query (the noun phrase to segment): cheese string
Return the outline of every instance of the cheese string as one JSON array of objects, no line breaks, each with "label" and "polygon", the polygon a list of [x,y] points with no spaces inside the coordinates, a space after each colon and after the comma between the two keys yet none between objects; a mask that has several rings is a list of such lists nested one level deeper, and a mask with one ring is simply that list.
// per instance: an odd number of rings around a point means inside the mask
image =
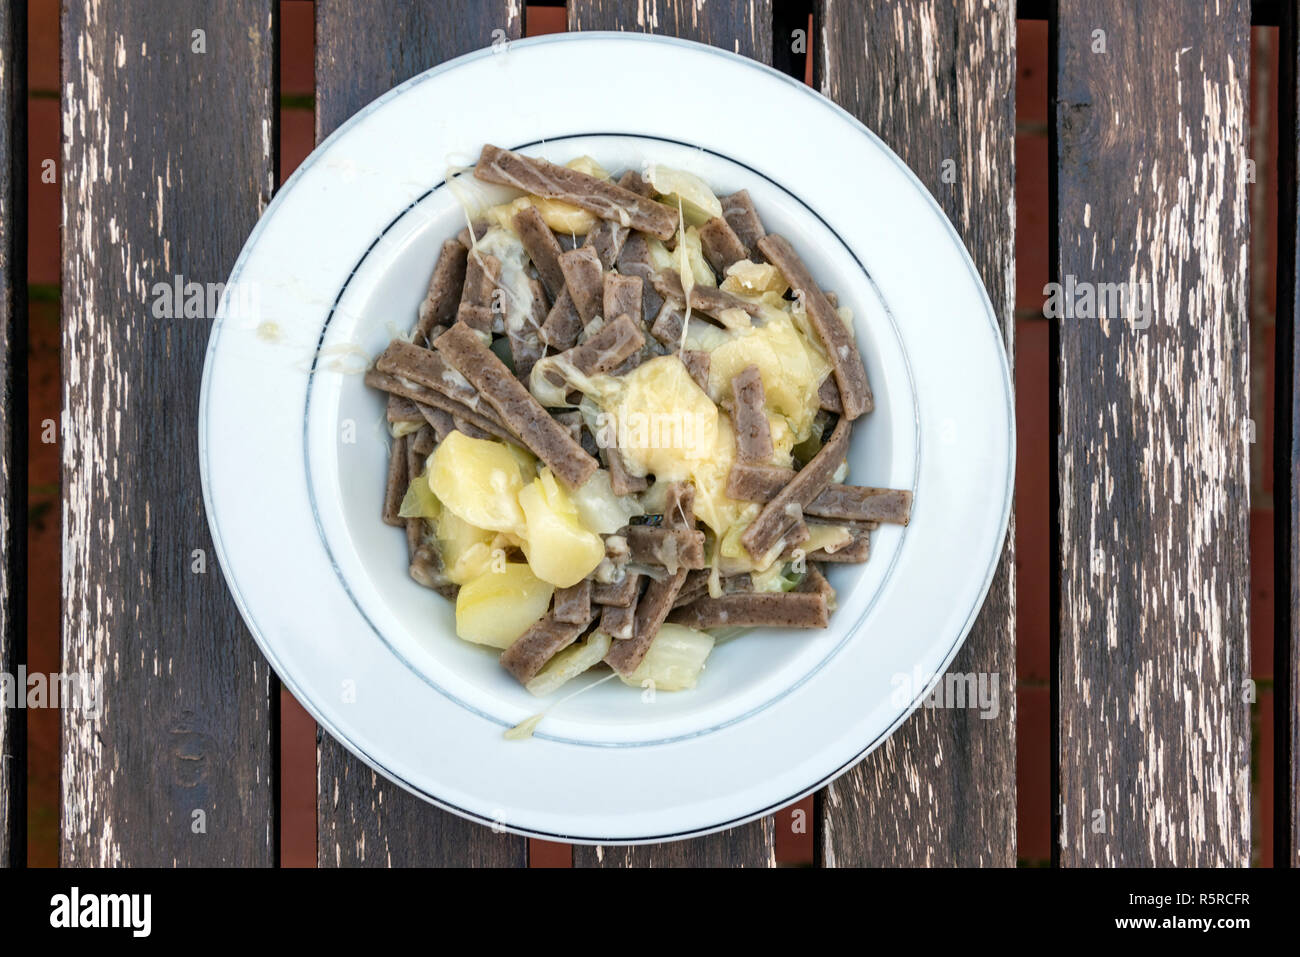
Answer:
[{"label": "cheese string", "polygon": [[503,733],[504,737],[509,740],[523,740],[531,738],[542,720],[554,710],[573,698],[586,692],[617,677],[617,673],[611,673],[605,677],[590,683],[558,700],[543,710],[527,718]]}]

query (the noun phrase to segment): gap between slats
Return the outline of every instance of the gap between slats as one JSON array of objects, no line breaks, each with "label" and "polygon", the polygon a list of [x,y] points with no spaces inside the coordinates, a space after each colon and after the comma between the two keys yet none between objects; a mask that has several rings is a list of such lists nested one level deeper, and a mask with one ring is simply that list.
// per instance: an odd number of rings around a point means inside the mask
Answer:
[{"label": "gap between slats", "polygon": [[[27,553],[27,335],[26,66],[27,21],[25,0],[0,0],[0,562],[0,674],[15,678],[15,694],[25,693],[16,684],[18,669],[26,663]],[[0,867],[24,867],[26,860],[26,711],[0,706]]]}]

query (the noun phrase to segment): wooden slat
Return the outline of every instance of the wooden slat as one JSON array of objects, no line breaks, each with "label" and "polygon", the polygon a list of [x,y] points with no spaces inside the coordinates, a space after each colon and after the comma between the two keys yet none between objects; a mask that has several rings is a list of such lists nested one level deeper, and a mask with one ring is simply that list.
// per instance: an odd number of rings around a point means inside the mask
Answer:
[{"label": "wooden slat", "polygon": [[1289,861],[1292,867],[1300,867],[1300,722],[1294,718],[1292,707],[1300,698],[1300,584],[1296,576],[1300,568],[1300,386],[1295,378],[1300,368],[1300,342],[1296,336],[1296,319],[1300,310],[1300,138],[1300,4],[1292,0],[1281,21],[1279,58],[1281,77],[1278,147],[1279,213],[1277,298],[1274,451],[1275,558],[1275,614],[1274,695],[1275,867]]},{"label": "wooden slat", "polygon": [[773,50],[773,0],[656,0],[650,4],[642,0],[568,0],[568,24],[570,30],[609,30],[643,32],[680,37],[721,47],[770,64]]},{"label": "wooden slat", "polygon": [[[1002,328],[1008,356],[1014,358],[1014,128],[1015,13],[1013,0],[929,5],[883,2],[862,5],[844,0],[822,0],[817,11],[816,76],[820,90],[857,116],[899,154],[934,195],[962,237],[983,280]],[[996,574],[978,620],[949,671],[998,676],[998,717],[985,720],[975,709],[919,709],[881,748],[819,794],[818,848],[823,865],[932,866],[1012,866],[1016,862],[1014,517]]]},{"label": "wooden slat", "polygon": [[[568,19],[570,30],[621,30],[667,34],[716,45],[770,64],[772,60],[772,0],[668,0],[651,5],[635,0],[568,0]],[[574,865],[580,867],[683,866],[775,866],[774,820],[770,817],[718,834],[699,839],[654,845],[596,847],[579,845],[574,848]]]},{"label": "wooden slat", "polygon": [[1248,247],[1247,177],[1249,2],[1147,4],[1136,0],[1061,0],[1056,28],[1056,277],[1091,283],[1145,283],[1152,296],[1151,327],[1141,331],[1141,308],[1109,309],[1109,321],[1080,317],[1059,319],[1059,709],[1060,863],[1065,866],[1246,866],[1250,859],[1250,831],[1248,593]]},{"label": "wooden slat", "polygon": [[[102,681],[102,714],[63,708],[62,858],[65,865],[270,865],[276,860],[272,675],[241,622],[218,568],[203,511],[195,433],[201,375],[211,322],[200,318],[156,318],[156,284],[224,282],[273,187],[275,0],[231,0],[218,14],[201,1],[99,3],[75,0],[65,4],[63,26],[63,382],[63,661],[65,670]],[[204,52],[196,52],[195,30],[203,30]]]},{"label": "wooden slat", "polygon": [[[433,3],[414,0],[357,3],[352,0],[316,0],[316,126],[318,142],[363,106],[404,80],[449,59],[491,44],[497,35],[512,39],[522,36],[521,4],[507,0],[458,0]],[[477,825],[433,807],[374,773],[325,733],[318,734],[318,863],[322,866],[402,866],[469,865],[524,866],[527,859],[526,840]]]},{"label": "wooden slat", "polygon": [[[26,226],[24,180],[25,173],[26,8],[20,0],[0,0],[0,674],[16,675],[18,663],[24,659],[25,613],[25,520],[26,506],[25,439],[26,405],[24,368],[26,352],[25,317]],[[24,834],[25,732],[24,711],[0,708],[0,867],[21,866],[25,858]]]}]

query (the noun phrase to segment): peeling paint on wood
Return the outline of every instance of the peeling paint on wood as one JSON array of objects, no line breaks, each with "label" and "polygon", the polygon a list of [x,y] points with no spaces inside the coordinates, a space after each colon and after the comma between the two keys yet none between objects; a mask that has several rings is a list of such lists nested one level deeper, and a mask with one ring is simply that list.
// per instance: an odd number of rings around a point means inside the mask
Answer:
[{"label": "peeling paint on wood", "polygon": [[772,60],[772,0],[568,0],[568,22],[570,30],[607,30],[650,33],[684,38],[720,47],[770,64]]},{"label": "peeling paint on wood", "polygon": [[[568,0],[568,21],[571,30],[620,30],[671,35],[715,45],[770,64],[772,60],[772,0]],[[573,859],[575,867],[649,867],[681,866],[700,867],[775,866],[775,819],[768,817],[721,833],[698,839],[653,845],[621,846],[574,846]]]},{"label": "peeling paint on wood", "polygon": [[1076,284],[1135,283],[1149,304],[1147,328],[1140,300],[1107,311],[1107,318],[1061,318],[1058,322],[1060,395],[1058,471],[1060,505],[1059,710],[1060,862],[1065,866],[1246,866],[1250,855],[1248,577],[1248,206],[1245,167],[1248,124],[1249,2],[1146,4],[1133,0],[1061,0],[1056,47],[1057,279],[1073,276]]},{"label": "peeling paint on wood", "polygon": [[[523,35],[521,0],[457,0],[435,4],[394,0],[360,3],[349,0],[316,0],[316,129],[318,142],[366,104],[412,76],[462,54]],[[468,821],[430,805],[374,773],[326,733],[318,733],[317,853],[319,866],[525,866],[527,859],[526,841]]]},{"label": "peeling paint on wood", "polygon": [[[75,0],[64,5],[62,38],[63,244],[63,668],[102,680],[101,711],[62,710],[62,862],[74,866],[270,865],[276,861],[271,673],[239,618],[216,563],[203,510],[196,441],[199,388],[211,321],[196,318],[156,319],[150,306],[153,286],[181,274],[188,282],[223,282],[273,187],[273,158],[264,131],[274,118],[274,0],[230,0],[217,16],[200,0],[119,3]],[[206,53],[193,52],[196,29],[205,30]],[[202,549],[207,570],[194,573],[195,551]]]},{"label": "peeling paint on wood", "polygon": [[[21,0],[0,0],[0,673],[13,675],[25,657],[26,494],[25,451],[26,419],[25,370],[26,342],[26,229],[25,172],[26,8]],[[21,866],[25,860],[25,712],[0,708],[0,867]]]},{"label": "peeling paint on wood", "polygon": [[[1014,358],[1014,145],[1015,9],[1012,0],[965,0],[861,4],[847,0],[819,0],[815,70],[820,91],[856,115],[905,160],[938,201],[962,237],[987,288],[1010,357]],[[819,858],[825,866],[1013,866],[1016,860],[1015,711],[1015,593],[1013,516],[999,566],[981,614],[949,672],[998,675],[1000,702],[997,718],[984,720],[975,709],[919,709],[882,747],[818,795]]]}]

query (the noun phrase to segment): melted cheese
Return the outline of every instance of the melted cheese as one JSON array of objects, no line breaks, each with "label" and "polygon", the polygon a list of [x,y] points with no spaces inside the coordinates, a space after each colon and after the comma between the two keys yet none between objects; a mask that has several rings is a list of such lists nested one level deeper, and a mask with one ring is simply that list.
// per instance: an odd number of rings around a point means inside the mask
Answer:
[{"label": "melted cheese", "polygon": [[657,482],[692,481],[696,487],[695,510],[699,519],[721,537],[750,509],[749,503],[737,502],[726,495],[727,478],[735,458],[735,441],[730,422],[691,377],[677,356],[661,356],[642,364],[620,380],[609,378],[610,387],[601,404],[616,425],[618,443],[630,473],[640,476],[654,474]]},{"label": "melted cheese", "polygon": [[807,438],[820,404],[817,399],[818,388],[831,369],[821,354],[810,346],[787,314],[768,319],[763,325],[724,333],[719,343],[711,348],[709,392],[719,403],[731,400],[731,380],[749,365],[757,365],[763,383],[768,410],[784,417],[793,431],[796,442]]}]

